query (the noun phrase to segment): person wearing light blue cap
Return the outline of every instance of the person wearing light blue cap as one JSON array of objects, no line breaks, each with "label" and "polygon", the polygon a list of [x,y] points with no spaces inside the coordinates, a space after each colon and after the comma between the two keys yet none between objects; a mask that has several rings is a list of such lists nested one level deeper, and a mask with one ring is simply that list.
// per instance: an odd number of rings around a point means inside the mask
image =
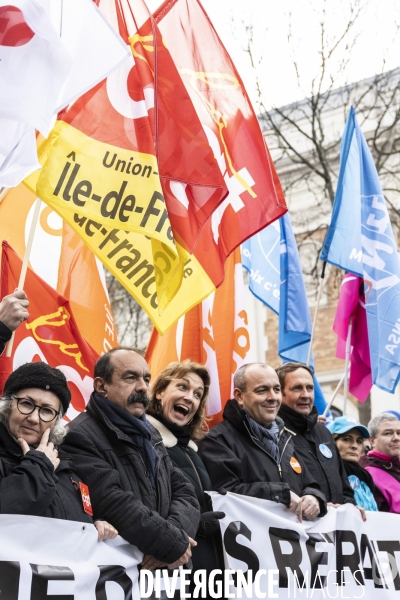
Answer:
[{"label": "person wearing light blue cap", "polygon": [[357,421],[354,417],[348,416],[343,416],[336,419],[327,426],[335,441],[340,454],[343,461],[349,482],[354,492],[356,504],[366,510],[374,511],[378,510],[374,495],[375,486],[371,475],[358,463],[363,453],[363,440],[370,438],[370,433],[368,429]]}]

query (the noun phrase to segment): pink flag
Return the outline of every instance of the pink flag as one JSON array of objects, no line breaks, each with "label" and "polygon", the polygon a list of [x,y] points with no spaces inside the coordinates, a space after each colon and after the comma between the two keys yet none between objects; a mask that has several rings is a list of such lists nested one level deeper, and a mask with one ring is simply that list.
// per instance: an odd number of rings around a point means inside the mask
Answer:
[{"label": "pink flag", "polygon": [[351,347],[350,361],[351,365],[350,370],[349,391],[361,402],[365,401],[372,387],[371,365],[369,347],[367,320],[365,308],[364,287],[363,279],[348,272],[343,279],[333,329],[338,336],[336,356],[345,360],[345,352],[349,323],[352,318]]}]

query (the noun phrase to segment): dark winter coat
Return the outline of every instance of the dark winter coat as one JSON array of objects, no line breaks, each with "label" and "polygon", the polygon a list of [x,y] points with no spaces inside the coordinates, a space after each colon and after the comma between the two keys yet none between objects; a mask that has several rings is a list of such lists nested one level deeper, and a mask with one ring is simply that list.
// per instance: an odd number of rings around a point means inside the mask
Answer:
[{"label": "dark winter coat", "polygon": [[[193,485],[199,502],[202,513],[212,511],[212,507],[210,497],[204,492],[212,489],[211,482],[204,464],[197,452],[197,446],[191,439],[186,447],[180,444],[177,439],[167,427],[155,418],[149,415],[148,418],[150,422],[161,434],[163,441],[174,466],[181,470]],[[209,572],[214,569],[224,569],[224,565],[221,534],[217,532],[212,535],[205,536],[200,527],[196,537],[197,546],[192,549],[193,570],[205,569]]]},{"label": "dark winter coat", "polygon": [[[223,422],[213,427],[200,444],[199,453],[209,473],[213,489],[223,488],[234,493],[275,501],[290,506],[290,490],[300,496],[311,494],[318,498],[320,506],[320,516],[326,514],[326,503],[317,483],[302,463],[294,449],[293,435],[285,429],[282,419],[276,418],[279,429],[279,446],[281,458],[279,464],[272,458],[252,431],[246,411],[240,408],[235,400],[229,400],[224,408]],[[301,465],[301,473],[295,472],[290,461],[293,456]]]},{"label": "dark winter coat", "polygon": [[[293,439],[297,454],[318,482],[328,502],[336,504],[343,504],[348,503],[355,504],[353,491],[349,483],[345,469],[334,439],[328,429],[323,425],[317,422],[318,412],[314,406],[310,415],[306,416],[295,411],[287,405],[282,404],[278,414],[283,420],[287,429],[293,433]],[[327,455],[331,453],[331,457],[325,456],[321,450],[321,446]]]},{"label": "dark winter coat", "polygon": [[6,343],[10,340],[12,335],[12,331],[2,322],[0,320],[0,355],[2,354],[5,348]]},{"label": "dark winter coat", "polygon": [[98,407],[92,395],[85,412],[72,421],[63,448],[73,456],[77,472],[89,486],[94,512],[113,525],[118,531],[120,535],[143,552],[169,564],[174,562],[184,554],[189,544],[188,536],[194,538],[199,524],[199,505],[193,488],[181,472],[172,465],[159,433],[153,427],[151,443],[159,455],[155,490],[152,485],[139,448],[130,438],[112,423]]},{"label": "dark winter coat", "polygon": [[72,468],[70,460],[62,460],[55,472],[53,465],[43,452],[32,449],[24,455],[21,448],[8,431],[5,425],[1,422],[0,427],[0,514],[19,514],[93,523],[92,517],[84,512],[81,495],[77,484],[81,482]]}]

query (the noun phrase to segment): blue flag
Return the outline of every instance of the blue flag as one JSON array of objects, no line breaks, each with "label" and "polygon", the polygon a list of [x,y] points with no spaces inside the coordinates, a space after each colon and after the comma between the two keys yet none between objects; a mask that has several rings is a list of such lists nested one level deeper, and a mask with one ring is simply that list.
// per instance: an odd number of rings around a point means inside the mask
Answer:
[{"label": "blue flag", "polygon": [[[315,375],[314,376],[314,405],[320,415],[323,414],[326,408],[327,404],[323,393],[319,383]],[[325,424],[326,425],[333,421],[331,410],[326,414],[327,420]]]},{"label": "blue flag", "polygon": [[280,276],[281,274],[279,317],[279,331],[278,354],[286,361],[307,363],[307,359],[312,329],[312,325],[304,281],[296,242],[288,213],[280,218]]},{"label": "blue flag", "polygon": [[287,212],[284,216],[248,240],[243,244],[242,255],[243,266],[249,273],[249,287],[252,293],[272,310],[279,315],[279,330],[278,353],[285,362],[289,361],[306,363],[312,327],[309,309],[296,241],[292,229],[289,215]]},{"label": "blue flag", "polygon": [[277,314],[279,314],[280,293],[280,241],[281,237],[280,228],[280,220],[277,220],[257,234],[252,237],[242,244],[242,261],[243,267],[249,272],[249,287],[252,293],[262,302]]},{"label": "blue flag", "polygon": [[321,254],[321,259],[364,277],[367,318],[373,383],[382,389],[393,393],[400,377],[400,264],[395,241],[386,205],[376,169],[369,148],[357,122],[355,111],[352,107],[347,120],[341,147],[341,160],[338,186],[333,209],[332,219]]},{"label": "blue flag", "polygon": [[351,107],[340,146],[340,166],[338,184],[332,214],[332,219],[325,239],[320,258],[325,261],[362,277],[361,220],[360,202],[361,194],[361,169],[360,142],[361,132],[356,121],[355,111]]},{"label": "blue flag", "polygon": [[[296,242],[288,212],[284,216],[245,242],[242,246],[242,262],[244,267],[249,273],[249,288],[256,297],[279,315],[279,328],[278,353],[284,362],[299,362],[304,364],[307,362],[312,326],[302,271]],[[315,376],[315,404],[320,414],[324,412],[326,404],[323,394]]]}]

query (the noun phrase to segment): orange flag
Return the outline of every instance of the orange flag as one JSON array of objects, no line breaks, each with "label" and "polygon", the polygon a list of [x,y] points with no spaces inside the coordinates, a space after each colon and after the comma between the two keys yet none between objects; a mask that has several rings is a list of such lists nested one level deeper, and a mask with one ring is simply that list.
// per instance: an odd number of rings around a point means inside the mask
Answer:
[{"label": "orange flag", "polygon": [[[70,301],[75,318],[81,334],[99,355],[118,344],[105,282],[103,267],[79,237],[54,211],[42,203],[39,221],[36,230],[30,258],[30,267],[38,275]],[[24,257],[36,196],[21,184],[7,191],[0,203],[0,241],[7,241],[19,256]]]},{"label": "orange flag", "polygon": [[207,366],[211,376],[211,386],[208,413],[211,418],[210,426],[221,421],[223,408],[226,402],[232,395],[233,374],[245,361],[250,348],[250,340],[247,324],[247,315],[244,304],[244,289],[240,250],[236,249],[227,260],[225,264],[225,278],[223,284],[210,296],[187,313],[162,336],[154,329],[147,348],[146,357],[154,377],[171,362],[184,360],[188,358]]},{"label": "orange flag", "polygon": [[[65,375],[72,393],[71,405],[64,419],[69,421],[85,408],[93,388],[93,369],[98,356],[81,336],[68,301],[53,289],[30,269],[28,269],[24,288],[30,300],[29,319],[18,327],[16,331],[11,359],[0,357],[2,375],[5,376],[4,361],[9,361],[10,373],[23,363],[34,361],[46,361],[50,366],[59,368]],[[22,264],[22,260],[7,243],[2,242],[1,288],[1,296],[12,293],[17,286]],[[3,389],[5,378],[1,382],[1,389]]]},{"label": "orange flag", "polygon": [[117,345],[117,335],[113,320],[106,284],[103,266],[81,239],[67,224],[63,222],[63,232],[58,274],[57,291],[68,299],[82,335],[99,355],[105,353]]}]

